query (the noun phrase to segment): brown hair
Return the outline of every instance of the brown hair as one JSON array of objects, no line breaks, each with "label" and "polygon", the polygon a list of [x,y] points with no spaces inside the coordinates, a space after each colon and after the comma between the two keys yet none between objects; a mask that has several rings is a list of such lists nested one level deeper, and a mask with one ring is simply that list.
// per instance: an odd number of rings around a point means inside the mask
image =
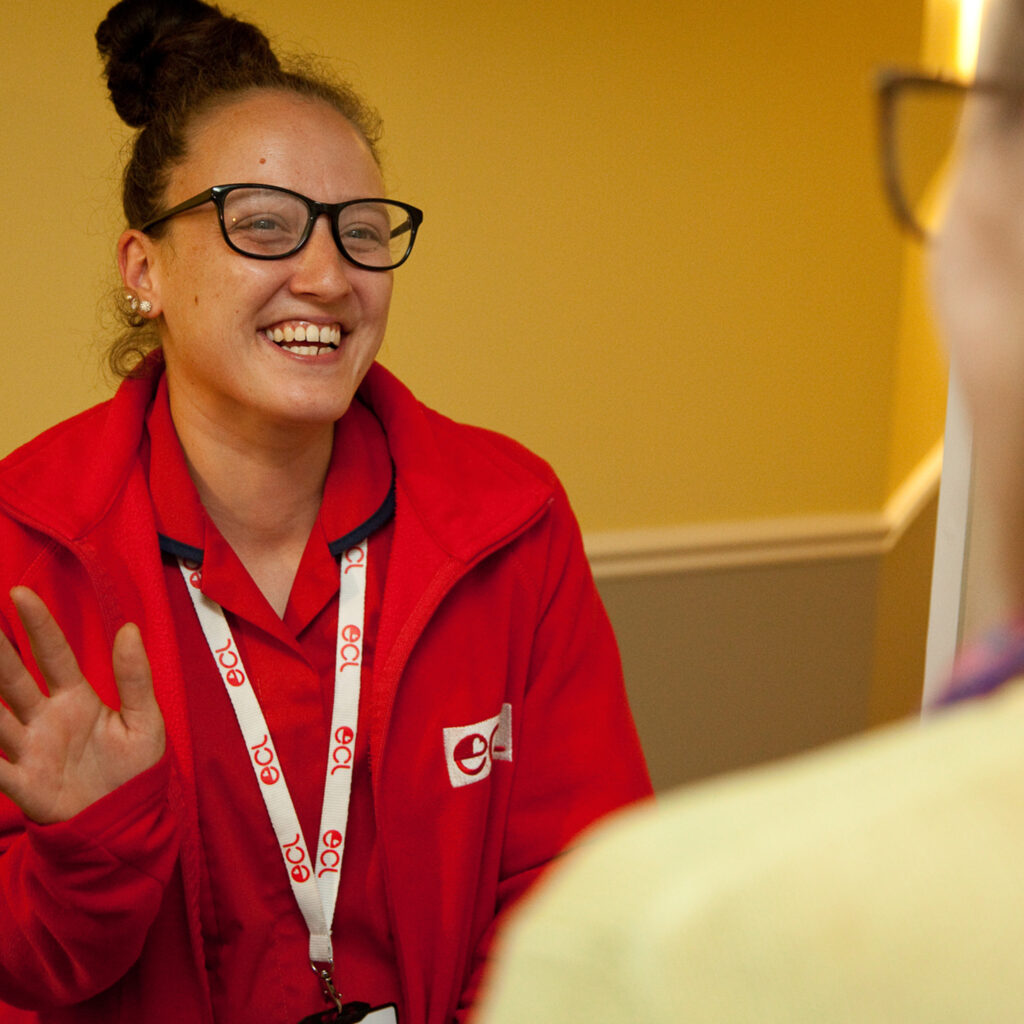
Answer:
[{"label": "brown hair", "polygon": [[[379,165],[380,116],[348,85],[312,68],[311,62],[283,67],[262,31],[252,24],[223,14],[217,7],[198,0],[123,0],[111,8],[95,35],[113,105],[123,121],[138,130],[123,177],[122,203],[128,226],[139,227],[161,211],[171,170],[187,156],[187,133],[195,118],[240,94],[255,89],[278,89],[325,102],[340,112],[362,135]],[[123,307],[124,330],[108,349],[107,363],[117,376],[128,376],[139,367],[144,357],[160,344],[154,323]]]}]

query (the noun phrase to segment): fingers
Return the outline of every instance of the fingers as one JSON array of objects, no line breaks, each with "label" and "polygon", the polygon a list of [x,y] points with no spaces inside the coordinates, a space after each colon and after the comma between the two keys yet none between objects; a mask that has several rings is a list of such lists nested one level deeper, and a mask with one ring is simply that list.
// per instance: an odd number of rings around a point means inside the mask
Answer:
[{"label": "fingers", "polygon": [[[163,720],[153,690],[151,670],[138,627],[127,623],[115,636],[112,653],[112,669],[121,704],[120,717],[128,731],[144,734],[149,746],[162,750],[164,742]],[[16,587],[11,592],[11,598],[28,635],[35,660],[46,682],[51,698],[82,685],[98,706],[100,700],[82,674],[77,661],[61,630],[41,598],[28,588]],[[18,741],[18,729],[21,724],[28,725],[37,713],[45,711],[47,699],[7,638],[0,631],[0,698],[10,707],[10,714],[0,709],[0,749],[11,751]]]},{"label": "fingers", "polygon": [[112,667],[121,702],[122,712],[148,711],[155,704],[150,667],[138,627],[131,622],[121,628],[115,636],[112,653]]},{"label": "fingers", "polygon": [[11,598],[28,635],[35,660],[48,685],[51,694],[59,690],[81,684],[84,680],[76,659],[62,632],[41,598],[28,588],[18,586],[11,591]]},{"label": "fingers", "polygon": [[[23,745],[23,738],[25,734],[25,727],[15,713],[0,705],[0,754],[9,761],[16,761],[20,755]],[[6,770],[6,762],[0,757],[0,771]],[[2,784],[0,780],[0,791],[5,791]]]},{"label": "fingers", "polygon": [[[45,698],[35,680],[25,668],[17,650],[6,636],[0,631],[0,697],[17,719],[26,721]],[[0,711],[0,720],[6,727],[10,724],[4,714]]]},{"label": "fingers", "polygon": [[138,627],[130,622],[119,630],[114,641],[112,655],[112,667],[121,703],[121,716],[129,730],[135,728],[163,736],[162,717],[154,694],[150,667]]}]

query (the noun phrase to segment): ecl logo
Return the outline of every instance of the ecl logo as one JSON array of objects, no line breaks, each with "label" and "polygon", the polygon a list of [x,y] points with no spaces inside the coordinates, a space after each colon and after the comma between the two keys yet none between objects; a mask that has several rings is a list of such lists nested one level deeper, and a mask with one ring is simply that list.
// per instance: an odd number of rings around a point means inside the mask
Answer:
[{"label": "ecl logo", "polygon": [[499,714],[483,721],[471,725],[443,728],[443,740],[447,769],[451,785],[457,788],[481,781],[489,776],[495,761],[512,761],[511,704],[504,703]]}]

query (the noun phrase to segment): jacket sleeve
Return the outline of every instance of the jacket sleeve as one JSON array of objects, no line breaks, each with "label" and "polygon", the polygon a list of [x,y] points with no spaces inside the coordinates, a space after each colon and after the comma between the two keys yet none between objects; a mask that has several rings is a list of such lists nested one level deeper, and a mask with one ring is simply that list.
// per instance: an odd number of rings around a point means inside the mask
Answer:
[{"label": "jacket sleeve", "polygon": [[40,1010],[77,1003],[116,983],[138,958],[145,936],[157,912],[177,857],[178,831],[168,802],[169,756],[166,752],[161,761],[65,822],[43,825],[28,821],[8,799],[0,805],[0,1000],[18,1007]]},{"label": "jacket sleeve", "polygon": [[507,821],[495,918],[475,950],[470,975],[456,1019],[466,1021],[494,939],[507,912],[544,870],[583,830],[611,811],[651,795],[651,784],[627,699],[616,641],[584,553],[580,532],[565,495],[560,488],[547,517],[547,529],[524,545],[518,556],[529,571],[542,573],[542,587],[520,727],[515,730],[515,774]]}]

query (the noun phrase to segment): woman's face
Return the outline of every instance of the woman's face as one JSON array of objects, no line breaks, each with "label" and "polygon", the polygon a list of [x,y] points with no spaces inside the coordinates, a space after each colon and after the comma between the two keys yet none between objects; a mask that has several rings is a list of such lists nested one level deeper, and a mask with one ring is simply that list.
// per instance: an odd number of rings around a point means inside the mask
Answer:
[{"label": "woman's face", "polygon": [[[342,416],[378,351],[384,336],[392,287],[392,272],[366,271],[347,262],[335,246],[327,217],[319,217],[307,243],[298,253],[280,260],[255,260],[231,251],[221,235],[216,209],[211,202],[172,218],[159,239],[149,239],[149,297],[160,326],[174,415],[199,416],[233,433],[272,427],[328,424]],[[191,131],[188,156],[172,173],[165,198],[168,208],[217,184],[254,183],[282,186],[323,202],[384,195],[380,172],[364,141],[346,119],[326,103],[281,91],[254,92],[199,119]],[[316,355],[300,352],[301,343],[274,340],[314,326],[338,346],[321,348]]]}]

